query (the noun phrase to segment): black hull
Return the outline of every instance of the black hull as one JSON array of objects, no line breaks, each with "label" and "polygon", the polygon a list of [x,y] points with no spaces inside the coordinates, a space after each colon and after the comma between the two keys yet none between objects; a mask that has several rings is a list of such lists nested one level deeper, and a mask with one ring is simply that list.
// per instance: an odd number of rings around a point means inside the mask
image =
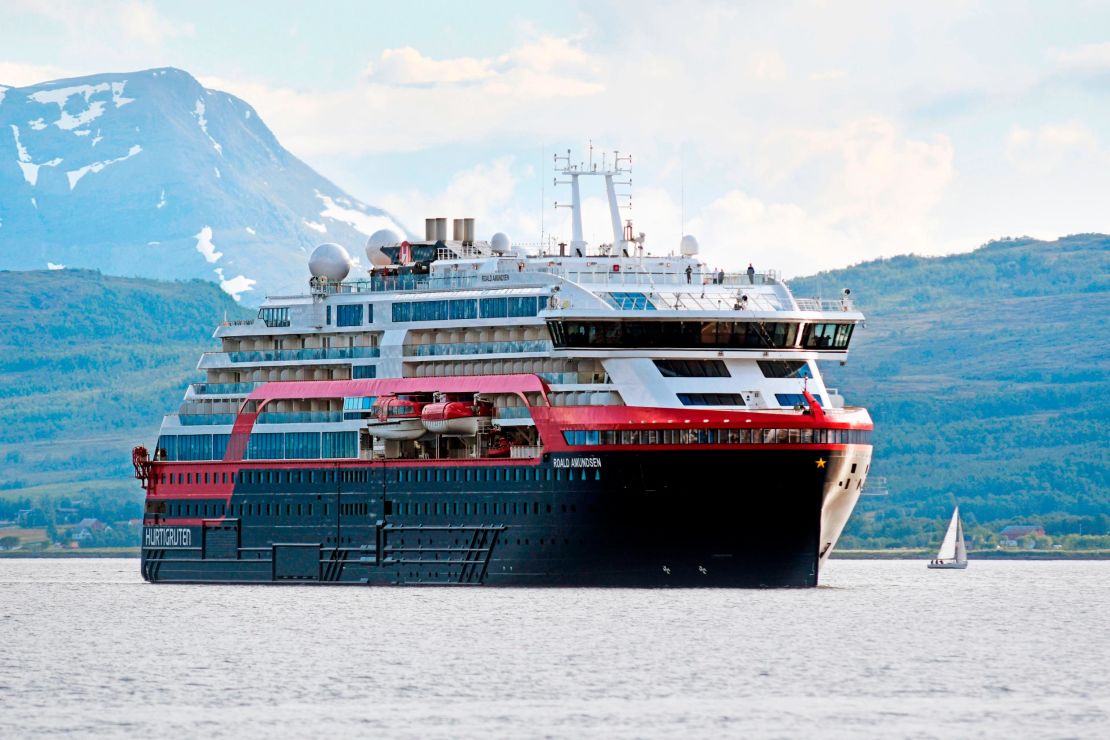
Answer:
[{"label": "black hull", "polygon": [[[364,465],[357,474],[333,467],[316,467],[318,482],[283,483],[281,474],[236,484],[229,507],[221,503],[219,519],[176,518],[173,498],[168,499],[168,516],[147,519],[142,556],[142,577],[151,582],[264,583],[321,583],[393,585],[589,586],[608,587],[811,587],[817,584],[820,561],[845,522],[828,522],[831,510],[845,521],[853,503],[828,506],[827,498],[854,462],[862,473],[870,456],[870,446],[837,450],[675,451],[649,454],[630,452],[551,456],[535,467],[489,466],[478,481],[465,481],[464,468],[457,468],[459,480],[428,481],[434,473],[387,464]],[[196,498],[175,504],[188,514],[198,512]]]}]

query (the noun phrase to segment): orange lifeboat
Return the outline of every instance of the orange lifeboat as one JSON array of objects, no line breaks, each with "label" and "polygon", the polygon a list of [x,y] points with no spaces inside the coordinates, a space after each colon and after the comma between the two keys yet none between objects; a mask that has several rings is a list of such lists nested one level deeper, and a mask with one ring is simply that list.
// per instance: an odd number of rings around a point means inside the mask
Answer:
[{"label": "orange lifeboat", "polygon": [[463,436],[473,436],[478,433],[482,420],[488,421],[492,420],[494,409],[492,403],[484,401],[464,401],[455,400],[430,403],[424,406],[421,415],[421,421],[428,431],[439,434]]}]

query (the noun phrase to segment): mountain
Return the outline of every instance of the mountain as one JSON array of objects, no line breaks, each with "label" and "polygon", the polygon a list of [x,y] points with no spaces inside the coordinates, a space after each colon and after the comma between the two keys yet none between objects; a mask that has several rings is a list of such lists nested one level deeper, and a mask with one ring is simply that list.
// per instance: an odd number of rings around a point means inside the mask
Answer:
[{"label": "mountain", "polygon": [[1025,238],[994,241],[970,253],[939,257],[900,256],[790,281],[796,295],[832,295],[847,287],[868,321],[855,333],[847,366],[825,368],[826,382],[844,390],[847,402],[868,406],[875,420],[873,476],[887,477],[890,496],[864,496],[846,531],[845,544],[935,545],[939,524],[958,502],[966,522],[981,524],[980,537],[1006,523],[1040,522],[1049,535],[1110,534],[1110,422],[1102,407],[1110,393],[1110,236],[1089,233],[1048,242]]},{"label": "mountain", "polygon": [[24,88],[0,88],[0,269],[40,269],[56,266],[98,269],[106,273],[168,279],[197,278],[219,282],[226,292],[255,305],[268,293],[302,292],[307,278],[307,255],[316,244],[335,240],[358,257],[369,234],[382,227],[406,233],[384,212],[355,200],[283,148],[250,105],[233,95],[205,88],[185,71],[169,68],[52,81]]},{"label": "mountain", "polygon": [[0,499],[93,493],[136,501],[142,497],[130,473],[130,447],[155,439],[162,414],[175,411],[187,383],[204,379],[195,368],[200,352],[213,349],[212,330],[225,316],[232,321],[253,315],[211,282],[196,280],[171,282],[107,276],[94,271],[68,269],[19,272],[0,271],[0,327],[0,450]]}]

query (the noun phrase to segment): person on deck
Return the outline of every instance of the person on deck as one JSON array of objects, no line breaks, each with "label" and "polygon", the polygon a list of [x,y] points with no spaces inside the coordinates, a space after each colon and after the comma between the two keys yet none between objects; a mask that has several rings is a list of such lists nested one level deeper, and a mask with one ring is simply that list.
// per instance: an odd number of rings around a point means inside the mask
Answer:
[{"label": "person on deck", "polygon": [[685,270],[686,278],[688,284],[690,284],[692,279],[692,267],[688,265]]},{"label": "person on deck", "polygon": [[747,270],[747,274],[749,278],[749,283],[754,285],[755,270],[752,263],[749,263]]}]

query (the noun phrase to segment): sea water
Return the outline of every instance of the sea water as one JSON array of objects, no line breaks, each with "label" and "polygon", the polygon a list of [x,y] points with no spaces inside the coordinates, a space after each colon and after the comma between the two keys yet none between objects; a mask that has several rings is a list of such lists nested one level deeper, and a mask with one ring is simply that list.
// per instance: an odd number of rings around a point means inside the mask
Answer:
[{"label": "sea water", "polygon": [[20,560],[0,559],[0,736],[277,737],[713,737],[1110,737],[1110,562],[973,561],[966,571],[929,571],[921,561],[831,561],[814,590],[697,590],[414,588],[152,585],[140,581],[138,560]]}]

